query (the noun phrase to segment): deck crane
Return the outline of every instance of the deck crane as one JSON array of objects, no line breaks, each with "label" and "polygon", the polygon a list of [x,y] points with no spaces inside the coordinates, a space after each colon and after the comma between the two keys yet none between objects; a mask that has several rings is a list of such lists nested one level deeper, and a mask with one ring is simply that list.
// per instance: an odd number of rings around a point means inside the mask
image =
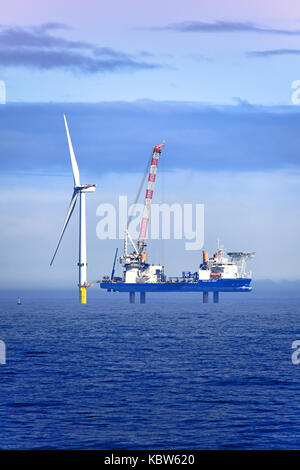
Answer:
[{"label": "deck crane", "polygon": [[152,159],[151,162],[146,190],[144,206],[141,224],[138,243],[137,245],[140,255],[146,245],[145,242],[147,238],[148,229],[150,216],[151,206],[153,196],[157,170],[159,157],[165,144],[164,140],[160,145],[154,146]]},{"label": "deck crane", "polygon": [[[146,252],[145,250],[149,224],[151,207],[153,196],[159,157],[162,152],[162,148],[166,145],[164,141],[160,144],[153,147],[152,157],[150,164],[143,210],[139,235],[137,243],[135,244],[127,228],[124,235],[124,253],[120,260],[125,269],[124,274],[124,279],[126,283],[145,282],[151,282],[159,280],[163,277],[163,267],[160,265],[151,265],[146,262]],[[130,243],[133,250],[130,254],[128,251],[128,240]]]}]

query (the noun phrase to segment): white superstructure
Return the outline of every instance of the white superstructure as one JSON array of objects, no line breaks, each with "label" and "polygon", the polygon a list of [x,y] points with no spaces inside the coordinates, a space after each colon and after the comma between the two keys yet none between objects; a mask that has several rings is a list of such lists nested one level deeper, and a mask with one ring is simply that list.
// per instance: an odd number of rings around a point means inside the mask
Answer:
[{"label": "white superstructure", "polygon": [[199,280],[206,280],[214,278],[227,279],[247,278],[251,277],[251,273],[246,273],[245,268],[247,259],[255,254],[254,252],[227,252],[222,245],[221,247],[218,240],[218,245],[217,250],[213,257],[209,259],[207,251],[203,251],[203,263],[199,266],[198,276]]}]

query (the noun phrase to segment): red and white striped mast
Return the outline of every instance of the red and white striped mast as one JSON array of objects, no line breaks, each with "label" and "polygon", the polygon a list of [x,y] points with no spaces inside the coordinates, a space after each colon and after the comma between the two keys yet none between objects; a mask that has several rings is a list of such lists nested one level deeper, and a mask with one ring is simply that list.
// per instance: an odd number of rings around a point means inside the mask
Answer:
[{"label": "red and white striped mast", "polygon": [[142,217],[140,230],[139,237],[137,244],[138,250],[138,254],[141,255],[145,246],[145,242],[147,238],[151,207],[157,170],[159,157],[165,144],[164,140],[160,145],[154,146],[152,158],[150,167],[149,172],[147,185],[144,206]]}]

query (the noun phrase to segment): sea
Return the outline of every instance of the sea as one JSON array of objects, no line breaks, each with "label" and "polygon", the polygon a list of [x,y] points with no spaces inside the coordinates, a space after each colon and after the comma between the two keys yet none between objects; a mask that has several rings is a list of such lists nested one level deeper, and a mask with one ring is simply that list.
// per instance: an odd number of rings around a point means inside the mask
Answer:
[{"label": "sea", "polygon": [[300,295],[288,295],[284,292],[262,293],[220,294],[220,303],[203,304],[201,294],[163,295],[148,295],[146,305],[129,305],[127,294],[92,295],[87,305],[78,305],[76,290],[69,294],[51,292],[40,294],[23,293],[20,306],[16,304],[17,297],[8,294],[0,296],[0,338],[5,354],[0,365],[0,449],[79,449],[134,450],[271,449],[300,449],[300,351],[298,360],[296,340],[300,340]]}]

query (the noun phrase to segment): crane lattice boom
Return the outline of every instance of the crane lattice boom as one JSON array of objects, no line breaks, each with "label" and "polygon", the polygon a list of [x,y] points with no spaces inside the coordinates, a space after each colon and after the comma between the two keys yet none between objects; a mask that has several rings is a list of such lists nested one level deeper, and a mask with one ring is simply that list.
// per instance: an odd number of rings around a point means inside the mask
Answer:
[{"label": "crane lattice boom", "polygon": [[147,184],[144,206],[139,236],[138,243],[138,250],[140,255],[145,245],[145,241],[147,237],[150,215],[151,206],[153,195],[156,176],[159,157],[165,144],[164,140],[160,145],[154,146]]}]

